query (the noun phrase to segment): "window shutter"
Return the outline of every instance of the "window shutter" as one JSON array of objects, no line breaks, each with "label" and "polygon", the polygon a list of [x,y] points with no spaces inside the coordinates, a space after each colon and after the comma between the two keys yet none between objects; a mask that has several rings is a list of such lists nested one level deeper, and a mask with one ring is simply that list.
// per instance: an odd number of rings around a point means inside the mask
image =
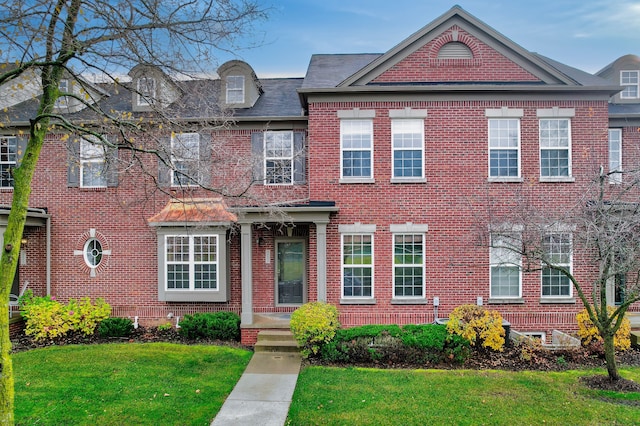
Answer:
[{"label": "window shutter", "polygon": [[170,167],[171,157],[170,153],[171,151],[171,143],[170,136],[165,136],[158,139],[158,175],[158,185],[161,187],[167,187],[171,185],[171,175],[172,171]]},{"label": "window shutter", "polygon": [[68,152],[67,167],[68,165],[67,176],[67,187],[80,187],[80,139],[71,136],[68,140],[68,144],[67,148]]},{"label": "window shutter", "polygon": [[17,144],[17,167],[19,167],[20,166],[25,153],[28,141],[28,136],[24,135],[18,135],[20,136],[16,136]]},{"label": "window shutter", "polygon": [[251,142],[253,169],[253,179],[256,184],[264,184],[264,132],[256,132],[251,134]]},{"label": "window shutter", "polygon": [[305,134],[302,132],[293,132],[294,140],[294,158],[293,162],[294,170],[294,184],[304,184],[306,176],[305,172],[306,158],[306,152],[304,142],[305,138]]},{"label": "window shutter", "polygon": [[199,133],[199,152],[200,156],[199,160],[200,184],[203,186],[207,187],[211,185],[212,151],[212,137],[210,133]]},{"label": "window shutter", "polygon": [[[106,152],[106,160],[107,186],[110,187],[118,187],[118,151],[117,147],[107,147]],[[112,144],[117,145],[117,137],[114,135],[108,135],[104,137]]]}]

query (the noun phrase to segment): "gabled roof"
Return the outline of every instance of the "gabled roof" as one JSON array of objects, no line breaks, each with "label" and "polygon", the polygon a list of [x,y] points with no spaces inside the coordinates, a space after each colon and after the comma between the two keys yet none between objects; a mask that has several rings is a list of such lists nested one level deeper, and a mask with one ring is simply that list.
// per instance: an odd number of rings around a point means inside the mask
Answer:
[{"label": "gabled roof", "polygon": [[370,64],[343,81],[340,86],[360,85],[369,83],[377,76],[419,49],[452,27],[456,26],[465,31],[502,54],[544,82],[550,84],[562,83],[569,84],[574,83],[570,78],[542,61],[494,29],[456,5],[448,11],[407,38]]},{"label": "gabled roof", "polygon": [[[300,92],[304,101],[305,94],[315,93],[412,91],[500,91],[594,90],[612,94],[618,89],[608,81],[528,51],[458,6],[454,7],[383,54],[341,55],[313,55]],[[455,70],[464,62],[437,58],[437,48],[447,42],[458,41],[458,37],[476,48],[471,59],[466,59],[467,68],[455,73],[437,72],[438,68]],[[494,74],[499,77],[492,78],[490,73],[478,72],[491,62],[485,58],[488,52],[516,71],[520,78],[499,76],[500,65],[494,65]],[[404,77],[398,68],[403,66],[412,72],[404,73],[418,76]]]}]

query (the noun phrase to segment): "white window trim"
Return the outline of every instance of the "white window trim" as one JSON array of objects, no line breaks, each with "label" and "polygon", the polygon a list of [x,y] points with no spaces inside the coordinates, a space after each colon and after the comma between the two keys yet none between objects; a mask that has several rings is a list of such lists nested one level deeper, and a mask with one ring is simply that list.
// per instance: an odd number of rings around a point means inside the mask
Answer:
[{"label": "white window trim", "polygon": [[[638,99],[640,96],[640,70],[620,70],[620,85],[623,86],[623,90],[620,93],[620,99]],[[622,79],[623,73],[634,73],[636,77],[636,83],[623,83]],[[631,86],[636,86],[636,96],[625,96],[625,88]]]},{"label": "white window trim", "polygon": [[[202,141],[199,133],[195,132],[185,132],[183,133],[172,133],[171,138],[171,161],[173,168],[171,171],[171,186],[181,187],[188,186],[198,186],[198,181],[200,181],[200,175],[194,176],[184,176],[194,178],[189,180],[186,184],[176,181],[176,165],[178,162],[191,163],[198,163],[200,159],[199,156]],[[198,144],[198,154],[197,158],[193,158],[181,157],[175,154],[176,153],[175,144],[176,140],[181,136],[193,136],[193,135],[197,136]]]},{"label": "white window trim", "polygon": [[[490,297],[489,304],[493,300],[510,300],[517,301],[522,299],[523,274],[522,273],[522,256],[520,253],[512,252],[514,257],[518,256],[518,262],[516,263],[495,262],[495,257],[498,257],[494,252],[500,249],[493,246],[493,235],[490,234],[491,243],[489,249],[489,289]],[[492,271],[493,267],[507,266],[506,265],[516,266],[519,270],[518,283],[518,295],[516,296],[492,295],[492,286],[491,286],[493,274]],[[519,232],[508,232],[516,235],[516,238],[521,238]],[[501,233],[506,235],[506,232]]]},{"label": "white window trim", "polygon": [[[564,117],[560,116],[550,116],[542,115],[539,110],[538,115],[539,118],[538,123],[538,130],[539,140],[538,144],[539,152],[539,178],[541,182],[571,182],[575,181],[572,171],[572,120],[568,116]],[[568,123],[568,147],[542,147],[541,134],[540,136],[541,128],[541,122],[549,120],[566,120]],[[542,150],[557,150],[568,150],[568,176],[542,176]],[[553,111],[558,111],[557,109]]]},{"label": "white window trim", "polygon": [[[340,120],[340,183],[371,183],[375,182],[374,173],[374,142],[373,123],[373,119],[369,118],[350,118],[346,120]],[[360,121],[368,123],[370,137],[371,139],[369,149],[345,149],[343,143],[343,126],[348,121]],[[369,151],[371,167],[370,176],[344,176],[344,168],[343,164],[345,151],[356,151],[360,152]]]},{"label": "white window trim", "polygon": [[[622,184],[622,173],[623,169],[622,167],[623,153],[622,149],[623,145],[622,136],[622,129],[616,128],[610,128],[608,131],[608,142],[609,150],[608,148],[609,160],[609,172],[620,172],[618,173],[613,173],[609,175],[609,184]],[[617,167],[612,160],[612,151],[611,147],[612,137],[612,133],[617,135],[616,141],[619,145],[616,159]]]},{"label": "white window trim", "polygon": [[[0,164],[7,166],[9,168],[16,167],[18,159],[18,138],[13,135],[0,135],[0,139],[7,139],[7,150],[9,146],[10,140],[13,140],[15,146],[14,161],[0,161]],[[13,189],[13,179],[11,179],[12,185],[10,186],[0,186],[0,188],[5,189]],[[8,150],[7,153],[8,155]]]},{"label": "white window trim", "polygon": [[[340,238],[341,280],[340,304],[371,304],[376,303],[375,296],[375,233],[376,225],[366,225],[357,223],[353,225],[339,225]],[[371,269],[371,296],[344,296],[344,272],[345,268],[344,259],[344,236],[363,235],[371,237],[371,265],[362,265],[362,267],[366,267]]]},{"label": "white window trim", "polygon": [[[168,234],[164,236],[164,255],[163,260],[165,265],[164,269],[165,273],[164,288],[166,292],[182,292],[186,291],[195,293],[200,292],[219,292],[221,287],[220,278],[220,240],[218,234]],[[182,238],[189,237],[189,258],[187,262],[171,262],[167,260],[167,255],[168,239],[173,237]],[[215,242],[215,262],[197,262],[194,258],[194,238],[207,237],[212,238]],[[215,288],[211,288],[195,289],[195,265],[200,264],[216,265],[216,277]],[[189,265],[189,288],[174,288],[172,289],[168,287],[169,280],[168,278],[169,270],[167,266],[171,264]]]},{"label": "white window trim", "polygon": [[[391,170],[392,182],[396,182],[400,183],[405,182],[425,182],[425,149],[424,126],[424,119],[416,118],[392,118],[391,123],[391,146],[392,150],[391,155]],[[394,139],[396,131],[396,126],[401,122],[410,122],[420,123],[419,127],[420,131],[420,148],[419,146],[421,165],[420,176],[395,176],[395,153],[401,151],[413,151],[418,150],[414,147],[408,148],[403,147],[397,149],[394,145]]]},{"label": "white window trim", "polygon": [[[106,173],[106,156],[105,147],[98,139],[98,138],[92,135],[88,135],[81,138],[79,152],[80,152],[79,167],[79,173],[80,177],[79,184],[81,188],[103,188],[107,187],[107,178],[106,174],[103,176],[104,180],[104,185],[85,185],[84,180],[84,169],[86,164],[103,164],[103,172]],[[83,152],[83,146],[85,142],[91,144],[91,139],[95,140],[93,143],[98,149],[102,148],[102,153],[101,157],[85,159]]]},{"label": "white window trim", "polygon": [[[137,106],[150,106],[156,98],[157,90],[157,83],[155,78],[146,76],[142,76],[144,77],[139,77],[136,83],[137,89]],[[141,83],[143,80],[148,83],[145,88],[145,92],[141,90]],[[151,89],[150,93],[146,90],[149,89],[149,83],[147,82],[152,82]]]},{"label": "white window trim", "polygon": [[[265,131],[263,135],[263,148],[264,156],[263,161],[264,179],[263,184],[269,186],[290,186],[294,185],[295,164],[294,162],[296,153],[294,152],[295,150],[294,136],[293,131]],[[289,135],[290,139],[290,155],[285,157],[269,157],[267,154],[267,138],[269,134],[285,134],[285,133]],[[269,160],[284,161],[290,161],[290,170],[289,183],[272,183],[268,182],[267,163]]]},{"label": "white window trim", "polygon": [[[86,265],[91,269],[95,269],[99,267],[102,262],[102,258],[105,254],[103,249],[102,244],[98,238],[92,237],[94,238],[89,238],[85,243],[83,249],[83,258],[85,262]],[[95,242],[100,245],[100,252],[101,258],[99,262],[97,264],[93,265],[90,261],[87,255],[87,251],[89,247],[89,245],[93,242]]]},{"label": "white window trim", "polygon": [[[245,96],[246,98],[245,89],[245,75],[231,75],[226,77],[226,104],[241,104],[245,103]],[[230,94],[230,93],[241,94],[240,100],[232,100]],[[230,79],[234,80],[234,84],[232,86],[230,83]]]},{"label": "white window trim", "polygon": [[[541,264],[540,281],[540,291],[541,301],[550,300],[573,300],[573,284],[569,279],[569,295],[543,295],[543,283],[542,274],[547,266],[543,263]],[[573,233],[564,226],[559,226],[551,231],[546,233],[545,235],[562,234],[569,234],[569,263],[567,264],[569,272],[573,274]],[[557,264],[557,266],[562,266],[566,264]]]},{"label": "white window trim", "polygon": [[[520,119],[515,117],[511,118],[504,118],[489,118],[487,124],[488,134],[487,132],[488,142],[488,153],[489,151],[488,160],[488,180],[494,182],[518,182],[522,181],[521,158],[521,124]],[[495,121],[509,121],[514,119],[517,123],[517,145],[515,148],[493,147],[491,145],[491,123]],[[491,150],[506,150],[513,150],[517,151],[517,176],[491,176]]]},{"label": "white window trim", "polygon": [[[413,300],[418,299],[422,300],[426,298],[426,234],[422,232],[396,232],[392,234],[392,245],[391,249],[392,261],[392,299],[399,300]],[[395,286],[396,272],[395,274],[396,267],[402,267],[411,268],[420,267],[422,270],[422,295],[416,296],[396,296],[395,290]],[[422,236],[422,262],[419,264],[397,264],[395,257],[395,236]]]}]

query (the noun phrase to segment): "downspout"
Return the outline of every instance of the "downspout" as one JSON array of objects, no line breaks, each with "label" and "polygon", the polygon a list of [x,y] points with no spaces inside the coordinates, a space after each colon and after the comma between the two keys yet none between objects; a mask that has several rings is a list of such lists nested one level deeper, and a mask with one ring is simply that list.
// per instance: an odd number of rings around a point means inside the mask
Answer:
[{"label": "downspout", "polygon": [[51,295],[51,216],[47,214],[46,221],[46,294],[47,296]]}]

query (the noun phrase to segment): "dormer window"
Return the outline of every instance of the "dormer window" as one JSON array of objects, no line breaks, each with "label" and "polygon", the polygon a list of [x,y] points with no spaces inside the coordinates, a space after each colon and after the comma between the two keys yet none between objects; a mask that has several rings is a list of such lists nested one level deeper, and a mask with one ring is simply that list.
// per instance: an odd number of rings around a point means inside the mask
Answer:
[{"label": "dormer window", "polygon": [[473,59],[473,55],[471,50],[468,46],[463,43],[459,42],[450,42],[443,45],[438,52],[438,59]]},{"label": "dormer window", "polygon": [[640,71],[635,70],[633,71],[620,71],[620,85],[624,87],[620,95],[621,99],[636,99],[640,97],[639,85],[640,81],[639,75]]},{"label": "dormer window", "polygon": [[140,77],[137,81],[137,102],[138,106],[147,106],[151,105],[156,97],[156,82],[154,78],[148,77]]},{"label": "dormer window", "polygon": [[68,105],[68,97],[61,94],[68,93],[69,93],[69,80],[67,79],[61,79],[58,86],[59,92],[61,95],[56,99],[55,103],[55,107],[58,108],[67,107]]},{"label": "dormer window", "polygon": [[226,88],[226,102],[229,104],[241,104],[245,102],[245,98],[244,89],[245,80],[244,76],[240,75],[233,75],[227,77]]}]

